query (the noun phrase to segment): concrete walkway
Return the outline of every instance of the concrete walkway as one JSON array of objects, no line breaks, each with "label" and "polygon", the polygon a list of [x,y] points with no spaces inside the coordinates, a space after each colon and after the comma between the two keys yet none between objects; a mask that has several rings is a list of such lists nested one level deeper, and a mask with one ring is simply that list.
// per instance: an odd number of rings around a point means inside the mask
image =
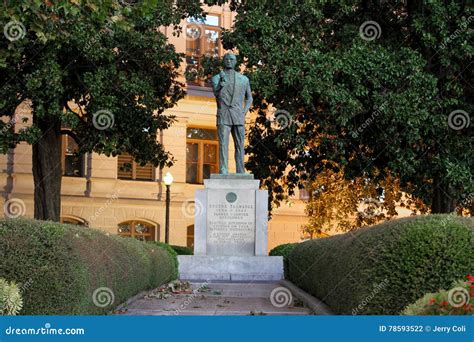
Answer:
[{"label": "concrete walkway", "polygon": [[290,291],[277,282],[270,282],[240,283],[214,282],[210,283],[192,283],[175,291],[168,291],[161,289],[157,289],[136,298],[115,313],[117,314],[128,315],[238,315],[242,316],[249,315],[310,315],[310,310],[304,307],[300,301],[292,296]]}]

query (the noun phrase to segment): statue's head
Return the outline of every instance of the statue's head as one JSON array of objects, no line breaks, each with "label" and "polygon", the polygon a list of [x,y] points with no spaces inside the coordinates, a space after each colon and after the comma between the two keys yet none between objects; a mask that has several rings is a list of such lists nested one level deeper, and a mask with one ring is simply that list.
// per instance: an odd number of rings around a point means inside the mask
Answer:
[{"label": "statue's head", "polygon": [[235,69],[237,62],[236,56],[232,53],[226,53],[223,58],[224,67],[227,69]]}]

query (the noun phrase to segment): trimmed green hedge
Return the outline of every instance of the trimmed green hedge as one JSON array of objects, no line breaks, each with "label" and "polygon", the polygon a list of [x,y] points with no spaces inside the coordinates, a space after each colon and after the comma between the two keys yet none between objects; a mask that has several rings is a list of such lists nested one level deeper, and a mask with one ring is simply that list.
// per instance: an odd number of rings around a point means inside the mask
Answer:
[{"label": "trimmed green hedge", "polygon": [[193,255],[193,249],[189,248],[190,247],[182,246],[170,245],[171,248],[179,255]]},{"label": "trimmed green hedge", "polygon": [[[177,263],[174,256],[167,250],[159,246],[145,243],[132,238],[126,238],[115,235],[107,235],[101,231],[95,229],[43,221],[20,219],[0,220],[0,277],[16,282],[20,286],[24,305],[20,314],[40,315],[104,314],[140,291],[156,287],[175,278],[177,274]],[[107,287],[113,292],[113,300],[111,294],[96,289]],[[95,290],[96,297],[92,298]]]},{"label": "trimmed green hedge", "polygon": [[429,215],[389,221],[376,226],[363,228],[353,232],[326,238],[307,241],[297,245],[289,256],[290,280],[295,284],[328,304],[335,313],[344,314],[398,314],[407,306],[428,293],[449,287],[453,281],[474,273],[474,219],[447,215]]},{"label": "trimmed green hedge", "polygon": [[283,256],[284,271],[285,279],[290,279],[290,274],[289,276],[290,269],[288,263],[288,258],[291,253],[298,244],[299,243],[287,243],[285,244],[279,245],[273,248],[269,253],[270,256]]},{"label": "trimmed green hedge", "polygon": [[170,278],[173,279],[177,279],[178,277],[178,259],[177,257],[178,253],[168,244],[162,242],[154,241],[149,241],[148,243],[153,246],[157,246],[161,248],[166,250],[169,254],[172,260],[174,267],[173,273],[172,274]]}]

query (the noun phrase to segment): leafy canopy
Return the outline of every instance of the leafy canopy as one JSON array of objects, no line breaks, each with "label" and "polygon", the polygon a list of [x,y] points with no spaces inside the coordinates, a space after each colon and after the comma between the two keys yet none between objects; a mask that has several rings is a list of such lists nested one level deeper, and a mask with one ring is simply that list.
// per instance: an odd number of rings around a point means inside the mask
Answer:
[{"label": "leafy canopy", "polygon": [[[0,123],[0,151],[4,153],[20,141],[35,142],[44,134],[35,122],[42,119],[58,121],[72,132],[79,144],[81,152],[95,152],[113,155],[129,152],[141,163],[149,161],[161,167],[171,162],[170,156],[157,141],[157,131],[170,127],[174,117],[162,114],[184,96],[183,84],[177,81],[177,71],[182,59],[158,27],[174,26],[175,34],[179,33],[179,22],[184,16],[201,16],[201,4],[197,1],[93,1],[89,0],[57,1],[4,1],[0,6],[0,21],[6,32],[0,41],[0,115],[8,118]],[[14,131],[13,124],[19,119],[13,114],[20,103],[29,100],[34,118],[24,129]]]},{"label": "leafy canopy", "polygon": [[[472,74],[469,67],[474,49],[469,42],[472,32],[468,24],[472,19],[472,8],[465,6],[464,2],[434,0],[428,5],[420,1],[401,2],[389,1],[321,1],[305,0],[283,1],[232,1],[238,13],[234,30],[224,35],[225,47],[238,49],[255,93],[253,106],[259,113],[249,132],[248,166],[270,191],[275,204],[309,181],[314,180],[322,170],[335,165],[334,172],[343,170],[346,178],[360,178],[380,182],[388,175],[399,178],[402,190],[422,199],[427,205],[434,203],[437,195],[460,203],[474,191],[473,173],[474,141],[469,117],[472,112]],[[462,113],[455,124],[450,112]],[[267,110],[272,107],[277,110],[273,118]]]}]

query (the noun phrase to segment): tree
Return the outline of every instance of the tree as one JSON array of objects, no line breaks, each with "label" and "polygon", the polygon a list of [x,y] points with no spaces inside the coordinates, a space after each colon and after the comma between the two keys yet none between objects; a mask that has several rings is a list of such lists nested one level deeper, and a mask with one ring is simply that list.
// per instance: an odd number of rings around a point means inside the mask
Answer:
[{"label": "tree", "polygon": [[367,225],[371,225],[391,219],[398,215],[397,208],[402,207],[410,210],[414,213],[426,213],[428,208],[419,200],[401,191],[399,179],[391,176],[389,172],[385,172],[386,176],[376,182],[366,178],[346,179],[344,169],[335,167],[341,171],[335,172],[333,168],[327,167],[319,173],[317,177],[305,186],[309,195],[306,211],[309,219],[308,224],[303,227],[303,235],[312,238],[323,233],[338,231],[349,231]]},{"label": "tree", "polygon": [[[431,1],[429,5],[420,0],[392,1],[343,0],[335,2],[299,0],[287,1],[250,1],[231,1],[237,12],[234,31],[224,33],[225,47],[238,49],[255,93],[254,108],[259,112],[256,121],[250,130],[247,152],[250,156],[247,165],[269,190],[275,204],[329,167],[336,173],[342,170],[346,179],[366,179],[379,184],[388,174],[399,179],[401,190],[423,200],[433,213],[454,211],[456,205],[468,203],[474,191],[474,140],[470,115],[473,108],[471,59],[473,50],[468,25],[472,20],[472,8],[465,5],[465,1]],[[277,109],[272,118],[267,115],[270,105]]]},{"label": "tree", "polygon": [[[148,162],[160,167],[172,164],[172,158],[157,140],[157,131],[169,128],[174,118],[162,113],[184,96],[183,86],[177,79],[182,56],[168,43],[165,35],[157,27],[174,25],[176,30],[181,19],[188,15],[201,15],[200,1],[109,1],[101,2],[89,0],[61,1],[44,0],[27,2],[5,1],[0,5],[0,20],[5,34],[0,41],[0,81],[2,85],[0,96],[0,115],[10,121],[0,121],[0,152],[5,153],[22,141],[32,144],[34,186],[35,218],[58,221],[60,213],[61,163],[61,129],[66,125],[79,143],[81,153],[94,151],[109,156],[128,152],[141,164]],[[15,130],[15,109],[25,101],[30,101],[33,119],[26,129]]]}]

